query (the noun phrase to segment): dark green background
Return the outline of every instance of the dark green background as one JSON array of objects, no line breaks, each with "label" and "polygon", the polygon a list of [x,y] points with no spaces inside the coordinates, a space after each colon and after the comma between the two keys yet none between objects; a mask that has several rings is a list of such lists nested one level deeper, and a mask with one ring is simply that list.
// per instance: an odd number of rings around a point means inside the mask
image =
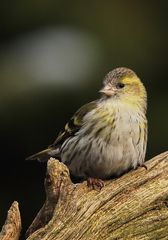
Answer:
[{"label": "dark green background", "polygon": [[[19,1],[1,1],[0,14],[1,18],[0,25],[1,29],[0,48],[0,127],[1,144],[0,205],[0,226],[4,222],[7,210],[14,199],[19,201],[22,217],[24,231],[30,223],[44,201],[45,197],[43,185],[46,165],[35,162],[24,162],[25,157],[44,148],[52,142],[59,131],[64,125],[70,116],[83,104],[97,98],[103,77],[108,71],[118,66],[127,66],[136,71],[146,86],[148,94],[148,108],[149,136],[147,154],[147,159],[167,149],[167,139],[168,135],[167,120],[168,114],[167,107],[168,67],[167,60],[168,36],[167,17],[168,7],[165,1],[61,1],[45,1],[39,0]],[[44,56],[49,47],[49,62]],[[57,72],[61,72],[59,76],[54,78],[54,67]],[[52,52],[51,43],[56,50]],[[44,61],[45,65],[37,65]],[[40,54],[37,50],[40,45]],[[50,76],[50,67],[53,72]],[[42,75],[43,81],[39,82]],[[55,36],[56,41],[51,37]],[[45,49],[42,47],[45,42]],[[36,61],[37,66],[32,62]]]}]

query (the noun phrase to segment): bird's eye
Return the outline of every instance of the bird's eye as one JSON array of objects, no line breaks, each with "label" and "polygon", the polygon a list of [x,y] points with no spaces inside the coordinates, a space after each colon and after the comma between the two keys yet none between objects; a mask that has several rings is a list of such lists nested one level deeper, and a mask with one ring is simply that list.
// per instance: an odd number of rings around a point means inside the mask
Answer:
[{"label": "bird's eye", "polygon": [[117,86],[118,89],[120,89],[124,87],[126,85],[122,83],[118,83]]}]

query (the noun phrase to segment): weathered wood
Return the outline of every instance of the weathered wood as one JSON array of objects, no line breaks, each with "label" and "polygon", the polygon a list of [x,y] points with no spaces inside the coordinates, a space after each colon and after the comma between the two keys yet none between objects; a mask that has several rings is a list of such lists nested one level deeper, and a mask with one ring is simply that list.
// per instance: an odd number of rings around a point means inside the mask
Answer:
[{"label": "weathered wood", "polygon": [[[68,171],[65,165],[53,159],[48,160],[48,165],[46,183],[45,182],[47,198],[42,210],[36,219],[29,229],[29,235],[28,240],[57,240],[55,239],[64,240],[66,239],[71,240],[93,240],[131,239],[168,239],[168,151],[157,156],[146,163],[148,169],[140,168],[123,175],[119,178],[108,181],[105,181],[105,187],[100,190],[94,190],[87,187],[86,182],[75,185],[70,180]],[[36,230],[39,226],[34,223],[40,221],[44,223],[40,229]],[[50,205],[53,210],[46,211]],[[48,220],[43,222],[44,217]],[[52,201],[55,197],[56,201]]]},{"label": "weathered wood", "polygon": [[[101,190],[88,188],[85,182],[76,185],[71,182],[68,169],[65,165],[56,160],[51,158],[48,162],[46,180],[45,178],[46,200],[42,208],[29,228],[27,232],[28,240],[92,240],[115,240],[119,239],[128,240],[168,239],[168,152],[165,152],[146,162],[147,169],[139,167],[137,170],[133,170],[116,179],[105,181],[105,186]],[[13,225],[20,226],[16,220],[18,218],[14,218],[9,223]],[[0,240],[16,240],[19,238],[0,238]],[[20,227],[15,227],[15,234],[18,230],[17,237],[20,232]],[[0,237],[5,232],[3,227]],[[5,224],[9,221],[7,220]]]},{"label": "weathered wood", "polygon": [[21,219],[19,210],[18,205],[18,204],[15,200],[11,206],[8,212],[7,217],[7,218],[0,234],[0,240],[18,240],[20,235],[21,229]]}]

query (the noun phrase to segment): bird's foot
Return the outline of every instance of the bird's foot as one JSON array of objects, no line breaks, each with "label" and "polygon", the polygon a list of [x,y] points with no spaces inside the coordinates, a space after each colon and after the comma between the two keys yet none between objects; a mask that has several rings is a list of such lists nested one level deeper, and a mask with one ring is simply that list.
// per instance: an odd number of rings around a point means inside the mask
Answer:
[{"label": "bird's foot", "polygon": [[143,167],[147,170],[148,170],[147,166],[144,164],[142,164],[141,167]]},{"label": "bird's foot", "polygon": [[103,186],[104,188],[104,184],[103,180],[95,178],[93,178],[89,177],[87,180],[87,186],[90,187],[91,186],[94,190],[96,186],[97,187],[101,189]]}]

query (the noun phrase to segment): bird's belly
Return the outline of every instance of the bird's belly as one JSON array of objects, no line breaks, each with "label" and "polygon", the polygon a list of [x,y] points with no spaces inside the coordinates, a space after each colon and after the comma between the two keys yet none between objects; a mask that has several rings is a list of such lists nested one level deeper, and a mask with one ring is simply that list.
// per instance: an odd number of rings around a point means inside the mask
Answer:
[{"label": "bird's belly", "polygon": [[92,177],[106,179],[112,176],[118,176],[127,171],[131,168],[135,168],[138,163],[137,157],[137,152],[132,140],[132,136],[126,138],[127,134],[122,134],[118,136],[114,136],[115,133],[111,136],[111,140],[107,143],[101,138],[97,138],[91,141],[88,137],[78,138],[77,136],[73,138],[68,142],[67,147],[70,150],[64,152],[61,157],[63,162],[67,165],[72,175],[83,178]]},{"label": "bird's belly", "polygon": [[124,137],[121,142],[120,140],[117,144],[116,141],[113,145],[113,142],[107,146],[102,155],[101,167],[99,167],[103,170],[102,172],[102,176],[103,178],[107,178],[113,176],[118,176],[132,168],[136,167],[137,165],[137,152],[132,142],[132,138],[128,138],[124,140]]},{"label": "bird's belly", "polygon": [[103,147],[102,151],[97,148],[95,143],[95,149],[97,149],[97,153],[93,155],[92,153],[92,157],[93,161],[92,160],[91,166],[88,171],[88,175],[92,174],[96,177],[104,179],[104,178],[108,178],[114,176],[118,176],[132,168],[137,166],[137,152],[132,142],[132,138],[123,139],[117,143],[112,141],[107,145],[103,144],[102,142]]}]

